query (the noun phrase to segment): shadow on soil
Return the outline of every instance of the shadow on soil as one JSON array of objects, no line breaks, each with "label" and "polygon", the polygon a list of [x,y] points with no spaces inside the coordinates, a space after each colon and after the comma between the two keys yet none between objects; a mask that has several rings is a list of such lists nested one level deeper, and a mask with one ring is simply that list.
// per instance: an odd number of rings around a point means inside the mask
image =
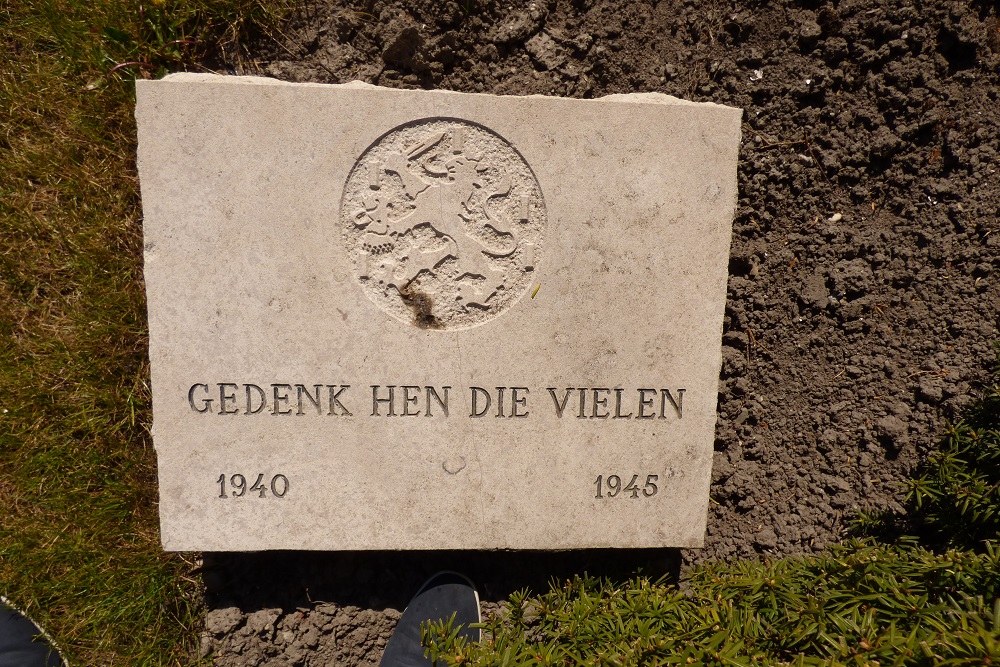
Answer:
[{"label": "shadow on soil", "polygon": [[475,583],[483,602],[502,602],[513,592],[525,588],[538,592],[547,591],[549,580],[571,578],[576,574],[588,574],[622,582],[638,573],[654,579],[662,577],[671,582],[678,582],[681,558],[679,549],[595,549],[555,552],[515,551],[480,552],[456,551],[389,552],[310,552],[280,551],[245,553],[204,553],[204,578],[207,602],[211,609],[236,606],[245,612],[278,607],[284,609],[307,608],[320,602],[374,609],[394,608],[402,610],[424,582],[437,571],[450,570],[465,574]]}]

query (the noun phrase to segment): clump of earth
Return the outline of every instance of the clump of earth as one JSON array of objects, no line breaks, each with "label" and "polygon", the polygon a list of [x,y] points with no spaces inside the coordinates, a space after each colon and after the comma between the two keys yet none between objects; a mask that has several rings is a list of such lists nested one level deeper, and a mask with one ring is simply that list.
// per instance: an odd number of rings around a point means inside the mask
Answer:
[{"label": "clump of earth", "polygon": [[439,569],[460,569],[477,581],[487,614],[514,589],[543,589],[549,577],[584,572],[622,577],[637,569],[656,577],[708,559],[760,558],[814,552],[844,537],[847,520],[860,510],[901,510],[902,482],[988,379],[1000,309],[1000,19],[992,2],[845,0],[837,2],[620,2],[613,0],[506,2],[427,0],[400,2],[316,0],[300,11],[280,34],[242,45],[241,56],[216,68],[292,81],[338,83],[359,80],[384,86],[581,97],[652,91],[745,109],[719,393],[719,417],[706,547],[698,551],[591,551],[556,554],[491,553],[206,554],[205,578],[209,607],[201,650],[219,665],[376,665],[400,611],[425,577]]}]

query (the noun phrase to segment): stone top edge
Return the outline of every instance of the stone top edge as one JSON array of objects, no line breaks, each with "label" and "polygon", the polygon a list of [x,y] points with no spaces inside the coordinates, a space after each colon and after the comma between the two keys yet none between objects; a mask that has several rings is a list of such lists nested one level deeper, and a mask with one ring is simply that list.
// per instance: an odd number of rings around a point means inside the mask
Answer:
[{"label": "stone top edge", "polygon": [[294,83],[268,77],[220,75],[207,73],[180,72],[166,75],[161,80],[137,80],[138,87],[165,82],[190,83],[194,82],[245,85],[301,86],[308,87],[363,89],[423,94],[430,93],[463,96],[476,96],[558,100],[579,103],[612,102],[715,108],[741,113],[743,109],[710,102],[694,102],[658,92],[645,92],[610,94],[598,98],[586,99],[533,94],[524,96],[508,95],[494,95],[486,93],[470,93],[447,90],[402,89],[379,86],[356,80],[344,84],[307,83]]}]

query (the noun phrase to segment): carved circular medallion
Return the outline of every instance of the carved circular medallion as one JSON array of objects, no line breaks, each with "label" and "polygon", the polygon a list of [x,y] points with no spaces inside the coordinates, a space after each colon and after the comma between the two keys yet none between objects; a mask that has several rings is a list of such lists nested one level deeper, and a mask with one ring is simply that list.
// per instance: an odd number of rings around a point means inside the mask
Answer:
[{"label": "carved circular medallion", "polygon": [[342,234],[362,287],[373,302],[396,318],[423,328],[454,330],[475,326],[499,316],[519,300],[530,287],[542,240],[547,217],[541,189],[525,159],[503,138],[483,126],[457,119],[436,118],[418,121],[395,128],[380,138],[360,156],[345,184],[341,207]]}]

